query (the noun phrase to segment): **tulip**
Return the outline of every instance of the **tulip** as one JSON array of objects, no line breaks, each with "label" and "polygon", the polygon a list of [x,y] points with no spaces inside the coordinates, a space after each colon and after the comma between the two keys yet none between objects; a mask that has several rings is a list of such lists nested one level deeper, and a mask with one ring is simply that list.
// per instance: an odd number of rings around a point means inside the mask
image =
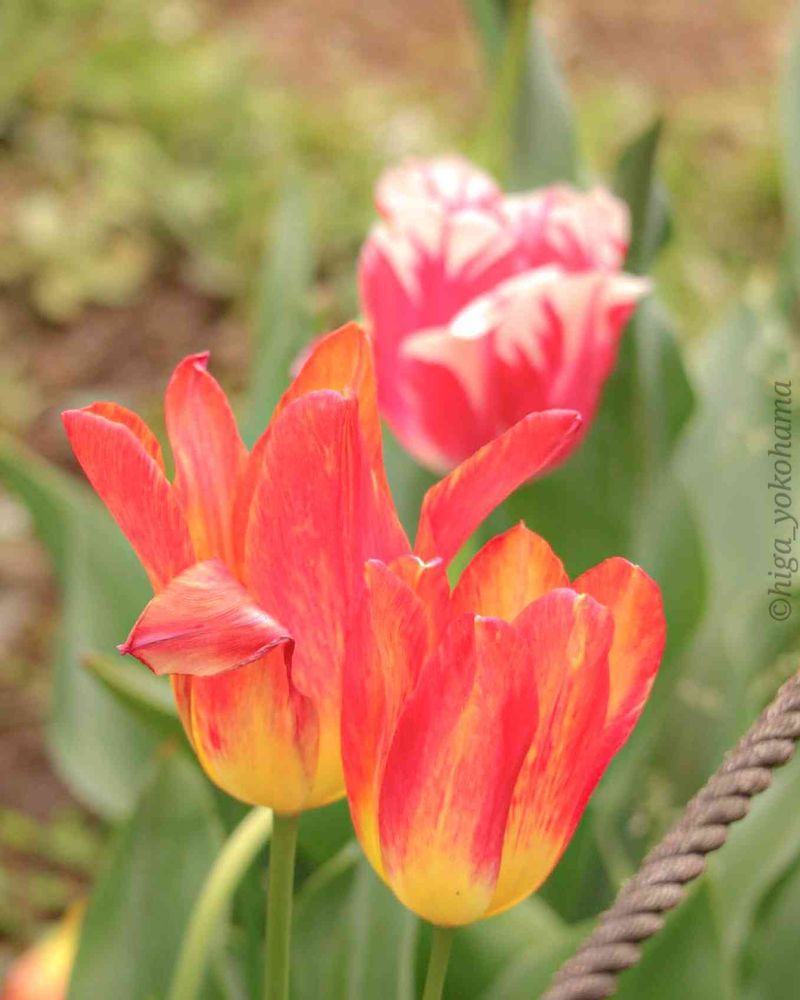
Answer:
[{"label": "tulip", "polygon": [[[361,299],[375,347],[381,409],[401,442],[418,460],[436,470],[448,470],[530,412],[562,407],[580,412],[586,431],[598,406],[603,386],[613,369],[622,330],[649,283],[620,271],[630,238],[627,206],[602,188],[583,193],[562,184],[522,195],[504,196],[490,177],[457,157],[410,163],[387,172],[377,185],[376,203],[382,218],[367,239],[360,258]],[[581,442],[578,434],[564,457]]]},{"label": "tulip", "polygon": [[[410,558],[411,547],[397,517],[386,480],[371,347],[366,335],[353,323],[319,341],[277,407],[268,427],[249,454],[240,438],[226,396],[207,370],[207,354],[185,358],[176,368],[165,394],[166,425],[176,472],[170,483],[159,443],[138,415],[110,402],[64,413],[64,423],[79,463],[143,563],[155,593],[121,647],[159,675],[170,675],[183,727],[202,766],[216,785],[245,802],[266,806],[287,817],[334,800],[345,794],[340,742],[341,681],[347,638],[361,601],[364,560]],[[421,522],[422,549],[435,539],[449,559],[490,511],[523,481],[553,465],[580,425],[575,413],[558,411],[527,417],[428,492]]]},{"label": "tulip", "polygon": [[13,962],[5,978],[0,995],[0,1000],[65,1000],[78,943],[83,906],[79,905],[69,910],[65,917],[44,936]]},{"label": "tulip", "polygon": [[343,676],[342,748],[347,791],[356,833],[374,869],[406,906],[438,927],[452,928],[499,913],[538,889],[560,858],[601,775],[638,720],[654,680],[664,646],[665,626],[659,587],[638,567],[620,558],[609,559],[570,582],[562,564],[545,541],[521,525],[488,542],[469,563],[452,593],[434,543],[423,545],[418,556],[367,563],[365,597]]}]

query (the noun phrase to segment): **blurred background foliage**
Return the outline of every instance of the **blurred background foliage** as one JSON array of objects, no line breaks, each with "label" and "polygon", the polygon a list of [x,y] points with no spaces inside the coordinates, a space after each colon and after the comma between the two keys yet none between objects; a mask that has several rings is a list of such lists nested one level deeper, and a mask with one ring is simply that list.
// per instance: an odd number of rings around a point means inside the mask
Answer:
[{"label": "blurred background foliage", "polygon": [[[262,428],[294,357],[310,336],[355,314],[354,260],[373,215],[370,191],[380,168],[402,156],[459,149],[490,162],[510,186],[603,179],[630,203],[635,227],[628,268],[654,275],[657,291],[632,323],[591,435],[581,452],[552,478],[521,490],[492,521],[493,532],[520,517],[547,536],[573,573],[614,552],[640,561],[663,585],[670,643],[654,696],[634,737],[605,778],[565,859],[538,898],[460,934],[448,986],[450,1000],[533,998],[594,916],[797,662],[799,610],[783,627],[769,620],[765,596],[773,543],[766,454],[771,434],[773,382],[796,372],[800,234],[800,52],[789,2],[728,0],[666,8],[657,0],[540,2],[519,92],[507,109],[501,96],[509,5],[500,0],[358,4],[355,0],[202,3],[196,0],[6,0],[0,11],[0,482],[0,914],[0,935],[9,956],[93,885],[70,1000],[140,1000],[165,993],[186,919],[217,848],[245,811],[209,786],[186,751],[168,691],[146,672],[113,653],[147,596],[146,580],[123,540],[74,473],[58,421],[59,410],[105,396],[136,407],[160,430],[161,394],[168,372],[182,353],[211,347],[215,371],[233,393],[250,439]],[[774,1000],[795,996],[793,923],[800,910],[800,764],[787,768],[621,988],[621,997]],[[295,946],[295,993],[302,998],[412,998],[427,946],[425,931],[384,891],[354,849],[343,803],[303,817]],[[258,996],[264,866],[257,862],[236,893],[203,989],[208,999]],[[410,523],[428,479],[388,440],[387,459],[398,504]]]}]

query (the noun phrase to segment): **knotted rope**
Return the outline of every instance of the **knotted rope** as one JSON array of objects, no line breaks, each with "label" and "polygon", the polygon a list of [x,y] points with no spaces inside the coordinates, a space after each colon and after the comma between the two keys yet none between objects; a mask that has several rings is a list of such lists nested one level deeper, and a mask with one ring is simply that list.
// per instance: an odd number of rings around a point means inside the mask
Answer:
[{"label": "knotted rope", "polygon": [[749,810],[750,800],[771,785],[771,770],[790,761],[800,734],[800,672],[784,684],[771,704],[727,756],[720,767],[689,803],[682,817],[662,841],[646,855],[637,873],[623,886],[612,906],[600,917],[596,926],[574,955],[559,970],[541,1000],[599,1000],[615,995],[618,974],[640,962],[643,943],[663,929],[665,913],[683,901],[685,887],[705,870],[705,855],[720,848],[727,839],[729,825],[743,818]]}]

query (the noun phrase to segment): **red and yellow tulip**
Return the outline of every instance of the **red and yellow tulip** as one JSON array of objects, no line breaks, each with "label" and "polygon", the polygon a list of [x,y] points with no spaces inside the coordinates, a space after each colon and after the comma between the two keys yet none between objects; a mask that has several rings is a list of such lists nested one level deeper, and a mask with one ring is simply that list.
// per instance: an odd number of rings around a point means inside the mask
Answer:
[{"label": "red and yellow tulip", "polygon": [[453,550],[445,536],[426,532],[418,556],[367,563],[365,599],[344,672],[342,746],[346,784],[357,835],[372,865],[405,905],[436,925],[457,926],[500,912],[534,891],[547,877],[569,842],[593,788],[639,718],[660,663],[666,630],[659,588],[641,569],[620,558],[609,559],[570,582],[562,564],[544,540],[521,525],[492,540],[474,557],[451,593],[443,564]]},{"label": "red and yellow tulip", "polygon": [[[267,429],[249,454],[240,437],[228,401],[207,369],[207,354],[188,357],[178,365],[165,393],[166,424],[175,466],[174,480],[168,480],[160,444],[138,415],[110,402],[64,413],[64,423],[78,461],[143,563],[155,592],[120,650],[133,654],[157,674],[170,674],[183,726],[204,769],[219,786],[242,800],[289,814],[324,804],[345,794],[340,747],[341,680],[348,639],[363,591],[365,560],[410,560],[411,548],[400,524],[386,483],[371,347],[362,330],[351,324],[319,341],[278,406]],[[549,468],[567,447],[580,422],[575,413],[556,411],[527,417],[429,491],[422,514],[421,554],[432,546],[449,558],[491,509],[523,481]]]}]

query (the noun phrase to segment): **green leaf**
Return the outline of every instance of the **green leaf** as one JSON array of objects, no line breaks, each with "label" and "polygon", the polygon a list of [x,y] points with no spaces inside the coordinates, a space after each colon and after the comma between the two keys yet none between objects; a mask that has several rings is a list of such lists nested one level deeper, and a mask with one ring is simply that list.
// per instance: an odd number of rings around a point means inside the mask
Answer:
[{"label": "green leaf", "polygon": [[539,24],[532,18],[528,49],[521,90],[513,122],[513,138],[508,181],[512,190],[521,190],[557,182],[576,181],[578,173],[578,157],[576,133],[569,100],[557,66]]},{"label": "green leaf", "polygon": [[760,905],[770,890],[800,862],[800,810],[796,809],[800,794],[800,756],[796,758],[775,777],[772,787],[756,798],[746,819],[732,828],[728,842],[723,849],[710,860],[714,907],[721,930],[723,950],[731,963],[739,961],[751,936],[761,926],[757,916]]},{"label": "green leaf", "polygon": [[768,594],[776,530],[767,482],[772,474],[767,453],[773,440],[774,381],[791,377],[792,363],[788,352],[790,333],[776,317],[741,308],[707,340],[700,370],[701,404],[676,458],[676,469],[703,537],[710,601],[701,627],[670,673],[672,685],[689,693],[671,713],[669,732],[663,736],[661,755],[679,801],[684,801],[717,765],[723,753],[748,726],[781,679],[780,666],[770,674],[779,655],[797,646],[800,612],[783,624],[770,619]]},{"label": "green leaf", "polygon": [[253,345],[252,373],[249,390],[249,399],[242,423],[242,432],[246,441],[252,443],[265,428],[272,412],[288,382],[292,362],[309,340],[312,332],[309,299],[313,278],[313,262],[310,219],[305,185],[299,175],[294,174],[280,193],[272,219],[262,267]]},{"label": "green leaf", "polygon": [[626,270],[639,274],[645,273],[653,263],[658,252],[669,237],[670,229],[669,201],[666,189],[656,176],[656,159],[663,129],[663,119],[658,119],[631,142],[623,151],[618,161],[614,186],[615,192],[628,203],[631,214],[631,241],[626,261]]},{"label": "green leaf", "polygon": [[[143,570],[111,518],[86,489],[7,438],[0,439],[0,478],[29,508],[39,534],[53,556],[62,602],[60,627],[56,636],[53,691],[49,741],[60,773],[78,798],[105,816],[119,817],[129,811],[141,784],[143,767],[153,754],[159,739],[120,703],[81,662],[86,650],[109,651],[122,641],[151,594]],[[131,683],[150,690],[152,698],[163,698],[164,684],[137,665],[120,662],[119,670],[127,673]]]},{"label": "green leaf", "polygon": [[150,681],[146,672],[139,670],[130,670],[121,658],[88,653],[83,658],[86,667],[121,704],[128,709],[157,735],[163,738],[179,736],[183,733],[170,687],[165,684],[154,685]]},{"label": "green leaf", "polygon": [[417,918],[402,906],[381,882],[363,857],[345,848],[343,852],[344,864],[337,857],[309,881],[307,888],[298,895],[294,918],[293,939],[292,995],[298,1000],[371,1000],[377,996],[387,1000],[413,1000]]},{"label": "green leaf", "polygon": [[641,963],[621,976],[618,990],[614,995],[621,1000],[673,1000],[677,997],[688,1000],[734,1000],[735,994],[732,990],[723,958],[710,899],[708,884],[704,881],[698,885],[676,911],[667,917],[666,927],[656,938],[644,945],[644,954]]},{"label": "green leaf", "polygon": [[797,17],[781,83],[781,100],[783,143],[783,180],[790,254],[796,288],[800,288],[800,17]]},{"label": "green leaf", "polygon": [[206,876],[222,843],[222,830],[214,810],[209,786],[196,766],[186,758],[174,754],[161,758],[129,821],[119,831],[108,864],[94,890],[87,910],[69,993],[69,1000],[86,1000],[90,997],[112,997],[116,1000],[149,1000],[165,996],[184,928]]},{"label": "green leaf", "polygon": [[754,919],[747,944],[747,1000],[794,1000],[797,993],[796,969],[797,965],[797,929],[800,924],[800,864],[796,863],[790,871],[765,900]]},{"label": "green leaf", "polygon": [[465,5],[473,21],[479,39],[482,44],[487,62],[491,69],[496,72],[502,60],[505,41],[505,5],[497,0],[465,0]]},{"label": "green leaf", "polygon": [[543,955],[552,948],[570,940],[568,927],[555,912],[539,896],[532,896],[500,915],[459,929],[455,936],[445,989],[446,1000],[459,1000],[464,997],[493,996],[494,985],[504,979],[507,968],[534,955]]}]

